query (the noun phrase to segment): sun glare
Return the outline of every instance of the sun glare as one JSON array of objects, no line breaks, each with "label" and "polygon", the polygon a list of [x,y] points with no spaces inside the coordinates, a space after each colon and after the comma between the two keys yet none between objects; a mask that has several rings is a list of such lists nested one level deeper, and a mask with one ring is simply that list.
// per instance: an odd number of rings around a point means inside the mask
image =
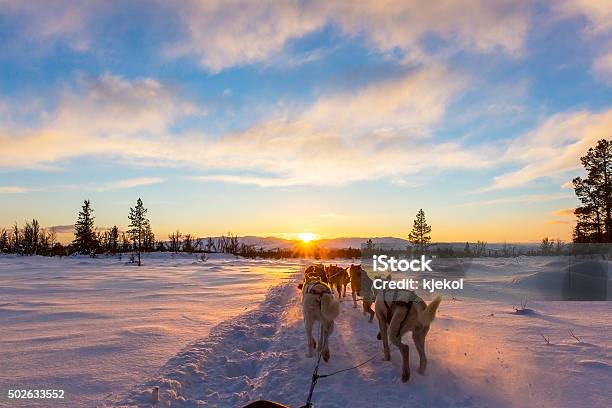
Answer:
[{"label": "sun glare", "polygon": [[303,242],[306,243],[310,242],[316,238],[315,234],[306,232],[304,233],[302,233],[298,234],[299,239]]}]

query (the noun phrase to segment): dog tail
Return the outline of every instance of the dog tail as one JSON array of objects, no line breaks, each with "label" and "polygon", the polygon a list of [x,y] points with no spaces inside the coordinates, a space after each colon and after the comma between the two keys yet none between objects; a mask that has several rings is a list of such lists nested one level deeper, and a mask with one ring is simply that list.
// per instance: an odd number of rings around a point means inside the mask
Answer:
[{"label": "dog tail", "polygon": [[441,301],[441,297],[437,296],[432,302],[428,304],[423,312],[420,319],[422,324],[428,327],[434,319],[436,314],[436,312],[439,306]]},{"label": "dog tail", "polygon": [[332,294],[327,294],[327,293],[322,296],[321,301],[321,312],[326,321],[332,321],[339,315],[340,311],[340,306],[338,301],[334,298]]}]

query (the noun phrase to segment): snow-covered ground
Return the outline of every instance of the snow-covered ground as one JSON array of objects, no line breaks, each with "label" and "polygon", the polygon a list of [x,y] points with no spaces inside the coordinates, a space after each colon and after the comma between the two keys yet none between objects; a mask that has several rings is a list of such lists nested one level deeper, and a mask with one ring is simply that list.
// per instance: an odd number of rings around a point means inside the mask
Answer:
[{"label": "snow-covered ground", "polygon": [[[218,256],[203,262],[194,255],[155,254],[144,258],[142,268],[127,264],[128,256],[92,259],[87,257],[63,258],[0,256],[0,406],[44,406],[93,407],[105,398],[117,398],[148,378],[156,376],[160,367],[190,342],[207,336],[210,328],[221,322],[257,307],[271,287],[293,277],[300,268],[300,262],[260,261]],[[65,401],[7,401],[7,389],[65,389]]]},{"label": "snow-covered ground", "polygon": [[[306,346],[300,306],[301,295],[296,287],[303,261],[257,261],[241,259],[220,259],[201,262],[192,257],[171,258],[167,255],[145,261],[147,266],[136,268],[113,259],[86,259],[0,258],[0,321],[4,333],[0,338],[0,389],[31,386],[67,389],[67,406],[239,407],[259,398],[275,400],[294,408],[305,404],[315,359],[305,358]],[[349,301],[341,303],[341,312],[330,340],[331,360],[321,364],[320,375],[353,366],[374,356],[372,361],[356,369],[318,380],[313,399],[316,407],[447,407],[607,407],[612,399],[612,302],[530,300],[527,313],[515,313],[516,300],[528,293],[531,299],[544,299],[555,294],[563,283],[564,260],[540,258],[513,259],[480,259],[461,265],[451,265],[443,272],[465,277],[467,284],[463,292],[445,295],[426,342],[430,362],[425,377],[417,374],[418,357],[411,346],[412,377],[408,383],[400,383],[400,353],[391,345],[392,362],[383,362],[376,321],[370,323]],[[151,389],[160,386],[160,402],[151,404]],[[573,271],[586,272],[591,265],[570,265]],[[0,405],[8,403],[0,395]],[[20,406],[35,406],[29,401]],[[570,328],[579,340],[570,336]]]}]

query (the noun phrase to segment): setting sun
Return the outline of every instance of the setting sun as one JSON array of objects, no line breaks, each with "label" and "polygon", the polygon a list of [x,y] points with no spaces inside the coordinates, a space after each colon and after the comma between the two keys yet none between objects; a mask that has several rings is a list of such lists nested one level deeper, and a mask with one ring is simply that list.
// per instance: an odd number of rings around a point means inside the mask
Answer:
[{"label": "setting sun", "polygon": [[302,242],[307,243],[315,239],[316,239],[316,235],[312,233],[306,232],[304,233],[302,233],[298,234],[298,237]]}]

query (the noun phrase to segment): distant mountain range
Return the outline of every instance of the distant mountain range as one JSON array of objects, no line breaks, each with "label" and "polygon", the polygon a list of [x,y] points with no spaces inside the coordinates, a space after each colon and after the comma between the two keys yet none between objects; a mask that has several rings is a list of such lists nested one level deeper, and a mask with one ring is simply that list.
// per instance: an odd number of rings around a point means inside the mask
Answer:
[{"label": "distant mountain range", "polygon": [[[331,249],[358,248],[370,238],[374,244],[383,244],[387,247],[398,248],[405,248],[409,245],[409,241],[400,238],[390,237],[362,238],[364,237],[343,237],[341,238],[322,239],[313,241],[314,245],[324,248]],[[300,240],[296,240],[273,237],[244,236],[239,238],[239,242],[259,248],[270,249],[280,248],[281,249],[291,248],[300,243]]]},{"label": "distant mountain range", "polygon": [[[331,249],[360,248],[370,238],[375,245],[381,245],[388,249],[404,249],[411,244],[407,239],[392,237],[341,237],[313,241],[313,244],[319,247]],[[296,239],[288,239],[272,237],[244,236],[239,238],[239,242],[259,248],[270,249],[284,249],[291,248],[301,243],[301,241]],[[446,248],[451,247],[455,249],[462,250],[465,246],[465,242],[441,242],[439,243],[433,243],[434,247]],[[507,243],[515,248],[524,250],[537,248],[540,243]],[[487,243],[487,249],[493,250],[502,248],[505,244],[497,242]],[[470,241],[470,245],[475,244]]]}]

